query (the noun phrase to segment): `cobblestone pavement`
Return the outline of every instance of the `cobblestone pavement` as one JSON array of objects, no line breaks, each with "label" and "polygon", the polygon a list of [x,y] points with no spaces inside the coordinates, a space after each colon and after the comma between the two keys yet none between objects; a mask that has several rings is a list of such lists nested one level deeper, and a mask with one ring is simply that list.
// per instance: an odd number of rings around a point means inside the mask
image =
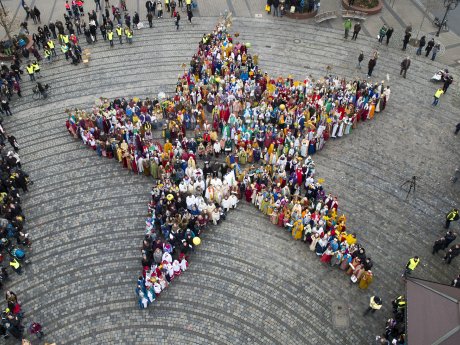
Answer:
[{"label": "cobblestone pavement", "polygon": [[[24,201],[28,229],[34,240],[32,263],[21,277],[14,277],[9,287],[21,297],[27,318],[43,322],[48,339],[63,344],[205,344],[370,344],[376,334],[380,333],[390,312],[389,301],[404,288],[399,276],[409,256],[418,254],[423,259],[415,275],[447,283],[459,270],[459,260],[449,266],[443,265],[440,256],[431,256],[430,245],[442,232],[443,213],[458,204],[459,186],[448,183],[460,148],[452,129],[458,121],[456,90],[452,87],[436,109],[430,106],[435,86],[427,81],[441,65],[419,57],[414,58],[406,80],[398,76],[401,51],[381,46],[374,81],[389,78],[392,94],[386,110],[337,143],[330,143],[315,158],[319,177],[324,177],[327,190],[339,196],[340,210],[347,214],[349,228],[356,232],[375,262],[375,281],[367,291],[361,291],[341,272],[324,267],[302,243],[292,241],[290,235],[275,227],[255,209],[243,203],[238,210],[232,211],[225,223],[207,233],[188,270],[147,310],[138,310],[134,293],[136,272],[139,268],[139,253],[150,180],[141,176],[132,176],[112,160],[101,159],[69,136],[64,125],[66,107],[90,106],[98,96],[152,96],[162,90],[172,92],[182,62],[188,62],[202,34],[212,29],[216,18],[196,18],[194,25],[185,24],[178,34],[172,22],[155,22],[155,29],[136,32],[133,45],[117,45],[112,49],[100,41],[93,49],[89,66],[70,67],[63,60],[42,68],[43,80],[52,85],[52,95],[47,103],[32,100],[31,82],[23,82],[24,100],[13,105],[14,116],[6,120],[5,128],[19,139],[23,164],[35,182]],[[364,37],[356,42],[343,41],[341,31],[267,19],[236,18],[233,27],[260,57],[261,66],[272,74],[292,74],[300,78],[309,73],[319,78],[329,64],[332,72],[350,78],[365,75],[354,67],[357,53],[362,48],[368,56],[376,46],[373,39]],[[379,294],[384,300],[384,310],[365,319],[361,316],[371,294]],[[416,194],[407,201],[398,186],[413,175],[421,176]],[[334,317],[333,306],[345,310],[343,329]]]}]

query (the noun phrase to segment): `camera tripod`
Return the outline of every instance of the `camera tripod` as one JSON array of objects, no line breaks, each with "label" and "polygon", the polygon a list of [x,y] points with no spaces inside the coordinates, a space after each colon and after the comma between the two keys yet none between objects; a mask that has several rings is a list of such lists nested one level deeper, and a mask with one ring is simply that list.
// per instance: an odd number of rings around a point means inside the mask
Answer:
[{"label": "camera tripod", "polygon": [[410,194],[412,190],[415,197],[416,186],[416,182],[419,177],[415,176],[412,177],[412,178],[406,181],[400,185],[400,188],[402,188],[408,184],[409,184],[409,190],[407,191],[406,200],[407,201]]}]

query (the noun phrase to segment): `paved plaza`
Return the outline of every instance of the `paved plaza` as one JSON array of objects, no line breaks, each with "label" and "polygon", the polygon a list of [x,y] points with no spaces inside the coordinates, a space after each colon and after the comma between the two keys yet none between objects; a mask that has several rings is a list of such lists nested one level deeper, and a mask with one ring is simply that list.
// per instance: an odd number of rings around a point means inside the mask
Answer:
[{"label": "paved plaza", "polygon": [[[32,99],[32,83],[23,78],[23,99],[12,104],[13,117],[4,120],[5,130],[14,134],[21,145],[21,162],[35,183],[23,200],[27,228],[33,239],[32,263],[22,276],[14,276],[7,287],[19,295],[28,320],[39,320],[44,326],[48,340],[64,344],[373,344],[376,335],[382,333],[386,321],[391,315],[390,301],[405,289],[400,275],[409,257],[419,255],[422,261],[414,275],[448,284],[459,272],[460,260],[446,266],[439,255],[431,255],[431,244],[444,233],[443,224],[445,212],[459,205],[460,183],[452,184],[448,180],[458,165],[459,139],[452,133],[459,120],[460,95],[458,85],[459,75],[449,47],[438,62],[411,54],[412,64],[405,79],[399,76],[399,65],[404,56],[397,42],[389,46],[379,45],[373,32],[375,24],[366,24],[369,35],[363,34],[355,41],[344,40],[339,22],[317,26],[307,22],[253,15],[263,12],[263,0],[197,0],[200,6],[191,26],[183,15],[181,30],[177,32],[172,19],[154,20],[154,28],[134,31],[134,44],[111,47],[101,40],[91,48],[91,60],[88,66],[72,66],[64,60],[42,67],[42,80],[51,85],[53,94],[46,102]],[[385,111],[363,124],[351,135],[328,143],[327,147],[314,156],[318,177],[325,179],[324,187],[339,198],[339,213],[346,213],[348,230],[355,231],[374,262],[374,281],[367,290],[360,290],[339,270],[326,268],[303,243],[293,241],[290,234],[275,226],[256,209],[242,201],[223,224],[213,228],[203,236],[203,243],[193,256],[190,269],[174,282],[149,309],[139,311],[134,291],[140,264],[140,250],[151,180],[143,176],[134,176],[112,160],[102,159],[69,136],[65,126],[65,108],[81,107],[90,109],[98,97],[152,97],[162,91],[172,94],[182,64],[189,62],[203,34],[212,30],[219,14],[228,7],[235,15],[231,32],[238,32],[240,41],[252,43],[251,51],[259,56],[260,66],[272,75],[292,75],[299,79],[311,74],[316,78],[326,75],[328,65],[332,73],[347,78],[364,77],[366,71],[355,68],[359,51],[364,50],[366,65],[372,50],[378,50],[380,55],[372,80],[390,85],[392,92]],[[436,86],[428,81],[435,71],[444,67],[448,62],[456,80],[436,108],[430,107]],[[381,312],[363,317],[370,295],[382,296],[384,306]],[[56,18],[62,16],[64,1],[50,1],[43,17]],[[414,175],[420,177],[415,195],[406,196],[400,185]],[[145,17],[144,2],[128,2],[128,7]],[[459,39],[452,33],[449,43]],[[452,226],[458,233],[459,223]],[[16,15],[23,16],[22,7]]]}]

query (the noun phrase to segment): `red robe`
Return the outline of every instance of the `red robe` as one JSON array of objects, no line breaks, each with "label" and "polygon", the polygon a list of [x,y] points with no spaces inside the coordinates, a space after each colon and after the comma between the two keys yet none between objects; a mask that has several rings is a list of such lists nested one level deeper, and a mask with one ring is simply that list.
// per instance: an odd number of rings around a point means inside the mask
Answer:
[{"label": "red robe", "polygon": [[245,197],[247,202],[251,202],[252,200],[252,190],[249,186],[247,189],[246,187],[245,193]]}]

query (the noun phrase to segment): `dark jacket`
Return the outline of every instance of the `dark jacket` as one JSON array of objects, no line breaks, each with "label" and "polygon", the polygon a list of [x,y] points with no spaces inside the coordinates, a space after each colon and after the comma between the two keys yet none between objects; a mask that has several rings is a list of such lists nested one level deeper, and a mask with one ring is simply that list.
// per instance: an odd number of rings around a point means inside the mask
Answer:
[{"label": "dark jacket", "polygon": [[401,63],[401,68],[403,69],[407,69],[405,70],[409,69],[411,62],[411,60],[407,58],[405,58]]}]

